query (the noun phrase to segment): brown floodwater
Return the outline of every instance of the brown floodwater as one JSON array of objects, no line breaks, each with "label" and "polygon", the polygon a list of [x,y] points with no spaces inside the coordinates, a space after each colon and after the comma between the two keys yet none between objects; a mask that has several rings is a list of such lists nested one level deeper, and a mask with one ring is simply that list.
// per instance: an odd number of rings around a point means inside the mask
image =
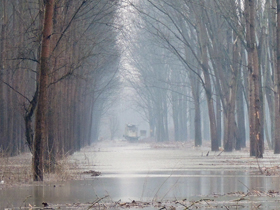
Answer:
[{"label": "brown floodwater", "polygon": [[[227,153],[211,152],[206,157],[209,147],[195,148],[186,146],[178,147],[167,145],[136,144],[124,142],[104,142],[84,149],[69,158],[69,162],[75,163],[81,166],[79,170],[86,171],[93,170],[101,172],[101,176],[95,177],[86,174],[82,176],[82,180],[73,180],[69,181],[38,184],[13,188],[4,188],[0,190],[0,209],[18,209],[29,206],[42,206],[43,201],[55,206],[54,209],[75,209],[72,203],[89,203],[107,195],[106,201],[156,201],[164,202],[185,199],[195,201],[205,198],[210,198],[214,200],[217,209],[227,209],[223,206],[234,206],[239,195],[250,192],[245,198],[237,209],[255,209],[259,207],[263,209],[276,209],[280,200],[278,193],[280,186],[280,179],[277,171],[271,169],[270,176],[261,173],[279,164],[280,157],[267,152],[262,160],[251,158],[246,151]],[[269,195],[268,191],[276,193]],[[76,169],[72,169],[74,174]]]}]

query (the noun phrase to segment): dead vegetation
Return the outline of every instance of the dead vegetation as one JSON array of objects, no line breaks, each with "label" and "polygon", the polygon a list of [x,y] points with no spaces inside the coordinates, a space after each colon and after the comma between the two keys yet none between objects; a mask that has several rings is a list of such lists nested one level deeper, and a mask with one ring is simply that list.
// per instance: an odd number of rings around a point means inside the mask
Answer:
[{"label": "dead vegetation", "polygon": [[261,167],[263,168],[261,169],[264,175],[268,176],[272,176],[279,175],[280,173],[280,166],[276,165],[278,166],[265,167]]},{"label": "dead vegetation", "polygon": [[[33,184],[33,178],[31,169],[32,165],[32,155],[29,153],[25,153],[14,157],[10,157],[2,153],[0,156],[0,189],[2,188],[15,186],[27,184]],[[57,181],[64,181],[76,179],[80,179],[82,173],[76,173],[72,171],[78,171],[78,165],[68,160],[68,157],[64,157],[64,158],[56,163],[56,169],[55,173],[46,173],[45,176],[44,182]]]},{"label": "dead vegetation", "polygon": [[0,159],[0,166],[1,184],[1,188],[4,186],[10,186],[16,184],[21,184],[28,183],[32,180],[31,167],[31,154],[26,153],[18,156],[13,157],[9,157],[2,153]]}]

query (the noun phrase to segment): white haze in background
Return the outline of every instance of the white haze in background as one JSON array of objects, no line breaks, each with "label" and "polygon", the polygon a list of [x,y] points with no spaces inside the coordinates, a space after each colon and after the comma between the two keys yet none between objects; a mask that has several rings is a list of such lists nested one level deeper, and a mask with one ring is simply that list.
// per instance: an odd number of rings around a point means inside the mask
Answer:
[{"label": "white haze in background", "polygon": [[132,59],[130,56],[130,45],[133,45],[133,37],[136,33],[135,28],[135,21],[138,17],[137,18],[137,13],[132,6],[130,6],[131,1],[122,1],[122,5],[118,12],[117,17],[118,23],[117,21],[116,25],[121,31],[118,37],[118,44],[122,54],[121,59],[120,72],[121,78],[123,85],[122,91],[118,101],[114,105],[104,116],[100,128],[100,139],[108,140],[111,138],[110,127],[112,127],[112,123],[117,123],[117,131],[114,139],[123,139],[124,130],[126,124],[133,124],[138,127],[138,131],[143,130],[147,130],[148,134],[149,127],[147,122],[143,118],[139,110],[136,110],[134,102],[135,100],[136,94],[127,82],[129,80],[137,80],[137,75],[136,77],[137,72],[135,68],[129,64],[132,63],[128,60]]}]

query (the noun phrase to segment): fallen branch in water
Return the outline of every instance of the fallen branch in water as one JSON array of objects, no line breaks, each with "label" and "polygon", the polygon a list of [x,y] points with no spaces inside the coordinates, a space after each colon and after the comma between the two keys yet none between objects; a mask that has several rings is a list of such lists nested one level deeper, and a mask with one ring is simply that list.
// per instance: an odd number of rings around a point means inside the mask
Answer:
[{"label": "fallen branch in water", "polygon": [[185,207],[186,207],[187,210],[188,206],[178,201],[176,201],[175,204],[179,204]]},{"label": "fallen branch in water", "polygon": [[109,197],[109,195],[107,195],[101,198],[99,198],[92,203],[93,204],[86,209],[88,210],[94,207],[95,204],[98,203],[105,198]]},{"label": "fallen branch in water", "polygon": [[206,201],[215,201],[213,199],[209,199],[205,198],[207,199],[201,199],[197,201],[192,202],[192,204],[191,205],[186,207],[186,209],[188,209],[196,204],[200,203],[204,201],[205,202],[210,206],[208,202]]},{"label": "fallen branch in water", "polygon": [[220,156],[224,151],[223,149],[217,156]]}]

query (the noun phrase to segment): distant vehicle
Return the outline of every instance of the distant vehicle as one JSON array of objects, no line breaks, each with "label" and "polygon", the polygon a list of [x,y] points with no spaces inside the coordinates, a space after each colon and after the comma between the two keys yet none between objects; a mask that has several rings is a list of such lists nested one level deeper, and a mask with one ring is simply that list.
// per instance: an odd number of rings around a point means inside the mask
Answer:
[{"label": "distant vehicle", "polygon": [[123,135],[126,140],[131,141],[137,141],[139,139],[138,132],[138,127],[136,125],[130,124],[126,124],[125,131],[124,135]]}]

